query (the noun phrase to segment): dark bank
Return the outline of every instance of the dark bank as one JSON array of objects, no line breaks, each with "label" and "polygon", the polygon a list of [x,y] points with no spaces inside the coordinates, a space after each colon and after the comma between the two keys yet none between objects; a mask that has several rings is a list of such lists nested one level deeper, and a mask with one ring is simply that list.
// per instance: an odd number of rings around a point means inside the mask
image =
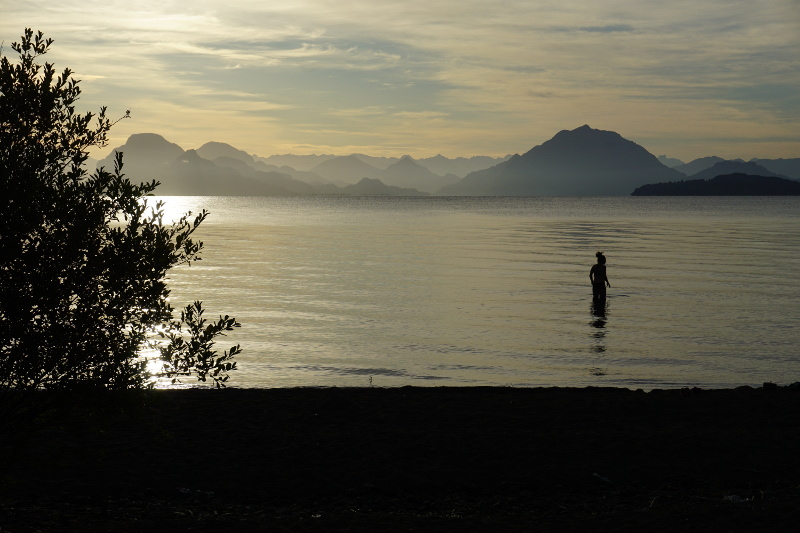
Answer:
[{"label": "dark bank", "polygon": [[16,425],[4,437],[0,523],[4,531],[138,531],[153,529],[209,531],[277,530],[292,531],[635,530],[768,530],[795,524],[800,512],[800,385],[762,388],[657,390],[647,392],[613,388],[356,388],[164,390],[146,392],[144,406],[101,415],[91,409],[65,411],[57,418]]}]

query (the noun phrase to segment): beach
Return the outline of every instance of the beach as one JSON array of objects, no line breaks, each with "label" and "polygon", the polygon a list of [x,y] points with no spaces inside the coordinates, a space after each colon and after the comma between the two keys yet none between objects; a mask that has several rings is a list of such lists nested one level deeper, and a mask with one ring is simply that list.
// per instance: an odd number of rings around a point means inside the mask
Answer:
[{"label": "beach", "polygon": [[0,531],[401,531],[694,531],[761,531],[791,528],[800,516],[800,385],[768,386],[717,390],[681,389],[640,391],[618,388],[407,387],[387,388],[184,389],[148,391],[137,405],[113,410],[79,408],[32,423],[19,422],[7,429],[0,445],[5,464],[0,475]]}]

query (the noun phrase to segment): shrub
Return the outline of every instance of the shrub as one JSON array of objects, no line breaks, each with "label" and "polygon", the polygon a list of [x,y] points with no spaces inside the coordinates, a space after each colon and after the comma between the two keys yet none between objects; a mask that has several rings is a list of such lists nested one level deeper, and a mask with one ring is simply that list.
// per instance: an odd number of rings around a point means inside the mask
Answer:
[{"label": "shrub", "polygon": [[[20,58],[14,64],[0,51],[0,276],[0,393],[7,394],[36,389],[67,390],[78,388],[127,389],[147,386],[148,380],[140,353],[159,327],[170,343],[163,349],[164,375],[172,377],[193,373],[204,381],[210,376],[221,387],[236,364],[230,361],[240,350],[238,345],[218,356],[212,348],[213,338],[240,325],[232,317],[220,317],[219,321],[205,326],[200,301],[187,306],[180,321],[174,320],[165,278],[168,269],[197,260],[203,244],[191,237],[208,213],[188,213],[176,222],[164,224],[162,204],[149,205],[146,197],[156,189],[158,182],[135,184],[124,177],[122,155],[118,153],[112,173],[102,168],[89,174],[85,168],[89,147],[105,147],[112,122],[102,107],[97,115],[76,113],[75,106],[81,91],[69,68],[57,75],[52,64],[38,62],[53,42],[27,28],[20,42],[10,45]],[[181,325],[188,325],[190,340],[181,338]]]}]

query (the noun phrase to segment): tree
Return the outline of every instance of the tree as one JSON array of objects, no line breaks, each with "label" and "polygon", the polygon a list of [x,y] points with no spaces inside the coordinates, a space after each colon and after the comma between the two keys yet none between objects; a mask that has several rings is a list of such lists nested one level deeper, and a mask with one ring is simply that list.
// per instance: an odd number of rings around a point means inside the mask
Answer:
[{"label": "tree", "polygon": [[[193,373],[204,382],[209,377],[221,387],[234,367],[233,357],[241,351],[238,345],[218,355],[213,349],[213,338],[240,325],[228,315],[206,325],[200,301],[186,307],[180,321],[174,319],[165,277],[170,268],[198,260],[203,244],[191,237],[208,213],[186,214],[177,222],[164,224],[162,202],[150,207],[146,197],[156,189],[158,182],[135,184],[124,177],[122,155],[118,153],[113,173],[100,168],[90,175],[84,167],[90,147],[105,147],[112,123],[103,107],[97,115],[76,113],[75,106],[81,91],[69,68],[57,75],[52,64],[38,62],[53,42],[27,28],[20,42],[10,45],[20,58],[14,65],[0,50],[0,276],[0,394],[39,389],[67,390],[82,388],[126,389],[147,386],[148,378],[141,352],[159,330],[169,343],[161,349],[164,376],[173,377]],[[187,326],[190,340],[183,340],[182,327]]]}]

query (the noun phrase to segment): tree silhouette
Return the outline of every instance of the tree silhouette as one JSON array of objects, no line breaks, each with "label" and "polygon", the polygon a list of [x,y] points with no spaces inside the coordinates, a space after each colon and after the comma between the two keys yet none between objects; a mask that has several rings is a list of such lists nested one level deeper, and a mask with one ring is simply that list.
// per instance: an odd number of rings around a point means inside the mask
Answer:
[{"label": "tree silhouette", "polygon": [[[57,75],[52,64],[38,62],[53,42],[27,28],[20,42],[10,45],[19,58],[14,64],[0,51],[0,276],[0,396],[38,389],[69,390],[80,388],[126,389],[145,386],[149,379],[140,353],[158,328],[169,343],[161,348],[164,364],[161,374],[172,377],[193,373],[204,381],[209,377],[220,387],[236,365],[230,360],[240,351],[238,345],[218,355],[212,347],[214,337],[239,325],[234,319],[226,316],[206,325],[199,301],[187,307],[179,321],[174,320],[164,276],[170,268],[199,259],[202,243],[191,237],[208,213],[187,214],[175,223],[164,224],[161,202],[151,207],[145,198],[157,188],[157,182],[134,184],[122,175],[122,155],[118,153],[113,173],[100,168],[90,175],[84,167],[90,147],[104,147],[112,124],[103,107],[97,115],[76,113],[75,106],[81,91],[69,68]],[[180,334],[185,324],[191,337],[185,341]]]}]

